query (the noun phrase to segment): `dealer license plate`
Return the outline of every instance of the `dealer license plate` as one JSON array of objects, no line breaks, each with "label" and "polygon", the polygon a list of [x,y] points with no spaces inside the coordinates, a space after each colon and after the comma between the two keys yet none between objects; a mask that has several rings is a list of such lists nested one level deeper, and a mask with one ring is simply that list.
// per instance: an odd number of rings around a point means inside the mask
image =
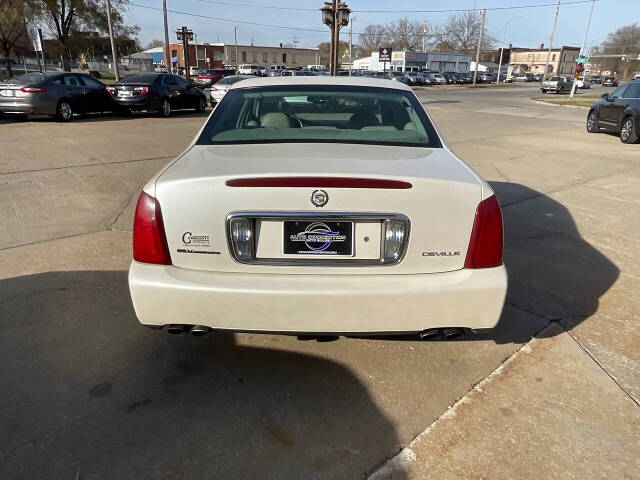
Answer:
[{"label": "dealer license plate", "polygon": [[330,255],[351,256],[353,251],[353,222],[345,221],[338,222],[326,221],[284,221],[284,254]]}]

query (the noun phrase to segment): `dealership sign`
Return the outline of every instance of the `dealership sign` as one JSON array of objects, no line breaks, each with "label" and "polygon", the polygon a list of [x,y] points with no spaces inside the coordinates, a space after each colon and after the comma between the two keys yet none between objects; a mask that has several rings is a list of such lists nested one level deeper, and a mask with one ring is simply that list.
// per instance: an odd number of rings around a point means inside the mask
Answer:
[{"label": "dealership sign", "polygon": [[393,49],[384,47],[379,49],[379,62],[391,62],[392,50]]}]

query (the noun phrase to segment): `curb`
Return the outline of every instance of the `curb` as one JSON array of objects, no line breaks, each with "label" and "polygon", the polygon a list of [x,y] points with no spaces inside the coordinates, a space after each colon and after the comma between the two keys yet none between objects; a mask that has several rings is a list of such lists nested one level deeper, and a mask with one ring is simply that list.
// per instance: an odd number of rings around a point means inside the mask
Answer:
[{"label": "curb", "polygon": [[423,431],[414,438],[405,448],[375,469],[367,478],[367,480],[387,480],[404,471],[405,467],[417,461],[417,456],[412,448],[425,437],[429,435],[440,423],[455,416],[458,408],[462,405],[472,401],[472,396],[478,393],[482,393],[484,387],[496,377],[502,374],[503,370],[521,356],[531,353],[533,345],[538,341],[545,338],[545,333],[550,330],[563,330],[556,323],[552,322],[540,331],[536,333],[534,337],[518,349],[486,377],[479,382],[462,397],[457,399],[455,403],[452,405]]},{"label": "curb", "polygon": [[531,99],[529,100],[535,103],[549,105],[558,107],[575,108],[592,108],[590,107],[578,105],[568,105],[556,103],[548,102],[540,100],[535,99]]}]

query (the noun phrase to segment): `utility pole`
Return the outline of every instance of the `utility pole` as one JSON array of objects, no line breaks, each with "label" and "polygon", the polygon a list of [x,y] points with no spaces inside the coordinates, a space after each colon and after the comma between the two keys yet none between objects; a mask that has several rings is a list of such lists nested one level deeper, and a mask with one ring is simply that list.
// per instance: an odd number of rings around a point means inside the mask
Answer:
[{"label": "utility pole", "polygon": [[332,0],[333,13],[334,17],[332,33],[333,37],[332,39],[333,49],[332,66],[331,71],[331,75],[337,76],[338,65],[339,47],[339,39],[338,16],[338,7],[337,9],[338,0]]},{"label": "utility pole", "polygon": [[558,0],[555,15],[554,22],[552,30],[550,37],[550,42],[548,51],[545,64],[545,68],[543,74],[543,82],[546,78],[547,72],[548,70],[551,52],[556,29],[559,12],[560,4],[560,0]]},{"label": "utility pole", "polygon": [[486,9],[483,9],[481,15],[482,15],[480,31],[479,36],[476,53],[475,66],[473,80],[473,84],[474,88],[477,84],[477,80],[478,66],[480,56],[481,44],[482,43],[484,27],[485,23]]},{"label": "utility pole", "polygon": [[[583,57],[589,30],[593,12],[596,0],[593,0],[591,7],[584,38],[581,47],[579,55],[581,57]],[[573,98],[574,95],[577,88],[576,79],[574,80],[570,94],[569,99]],[[586,77],[586,67],[583,71],[583,82]]]},{"label": "utility pole", "polygon": [[349,56],[350,60],[349,71],[349,76],[352,76],[353,59],[352,56],[352,26],[353,22],[355,19],[355,17],[351,17],[349,21],[350,30],[349,31]]},{"label": "utility pole", "polygon": [[108,27],[112,52],[113,65],[113,69],[116,81],[119,81],[119,72],[117,62],[117,57],[115,43],[113,34],[111,14],[110,5],[110,0],[105,0],[107,17],[108,23]]},{"label": "utility pole", "polygon": [[424,21],[423,30],[422,48],[422,52],[426,52],[426,45],[427,25],[427,21],[425,17]]},{"label": "utility pole", "polygon": [[163,0],[163,11],[164,23],[165,57],[165,66],[169,72],[172,72],[172,67],[170,47],[169,40],[168,26],[167,13],[166,0]]},{"label": "utility pole", "polygon": [[237,26],[235,26],[234,29],[235,52],[235,65],[237,71],[239,67],[238,56],[238,52],[237,33]]},{"label": "utility pole", "polygon": [[43,29],[39,28],[37,30],[37,34],[40,45],[43,67],[43,71],[46,72],[46,62],[45,55],[43,38],[42,34],[42,30]]}]

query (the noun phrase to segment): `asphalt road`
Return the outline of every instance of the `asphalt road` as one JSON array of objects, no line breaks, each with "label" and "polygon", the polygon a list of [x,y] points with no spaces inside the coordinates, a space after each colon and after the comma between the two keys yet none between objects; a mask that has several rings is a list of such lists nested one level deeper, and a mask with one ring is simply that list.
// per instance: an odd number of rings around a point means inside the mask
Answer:
[{"label": "asphalt road", "polygon": [[584,342],[631,396],[640,397],[637,280],[640,276],[637,243],[632,233],[640,227],[637,211],[639,145],[623,145],[614,135],[587,135],[584,126],[586,110],[533,103],[535,85],[494,89],[420,89],[418,95],[454,150],[492,183],[503,207],[510,288],[504,313],[495,333],[451,342],[421,342],[410,339],[340,339],[333,342],[299,341],[293,337],[241,334],[214,334],[211,338],[177,337],[138,326],[128,295],[126,273],[130,257],[131,216],[139,187],[159,168],[187,145],[206,117],[186,112],[166,120],[142,114],[128,118],[92,117],[62,124],[45,119],[23,122],[2,121],[0,127],[0,320],[4,328],[0,343],[0,477],[16,479],[51,478],[103,479],[363,478],[408,443],[536,333],[554,321]]}]

